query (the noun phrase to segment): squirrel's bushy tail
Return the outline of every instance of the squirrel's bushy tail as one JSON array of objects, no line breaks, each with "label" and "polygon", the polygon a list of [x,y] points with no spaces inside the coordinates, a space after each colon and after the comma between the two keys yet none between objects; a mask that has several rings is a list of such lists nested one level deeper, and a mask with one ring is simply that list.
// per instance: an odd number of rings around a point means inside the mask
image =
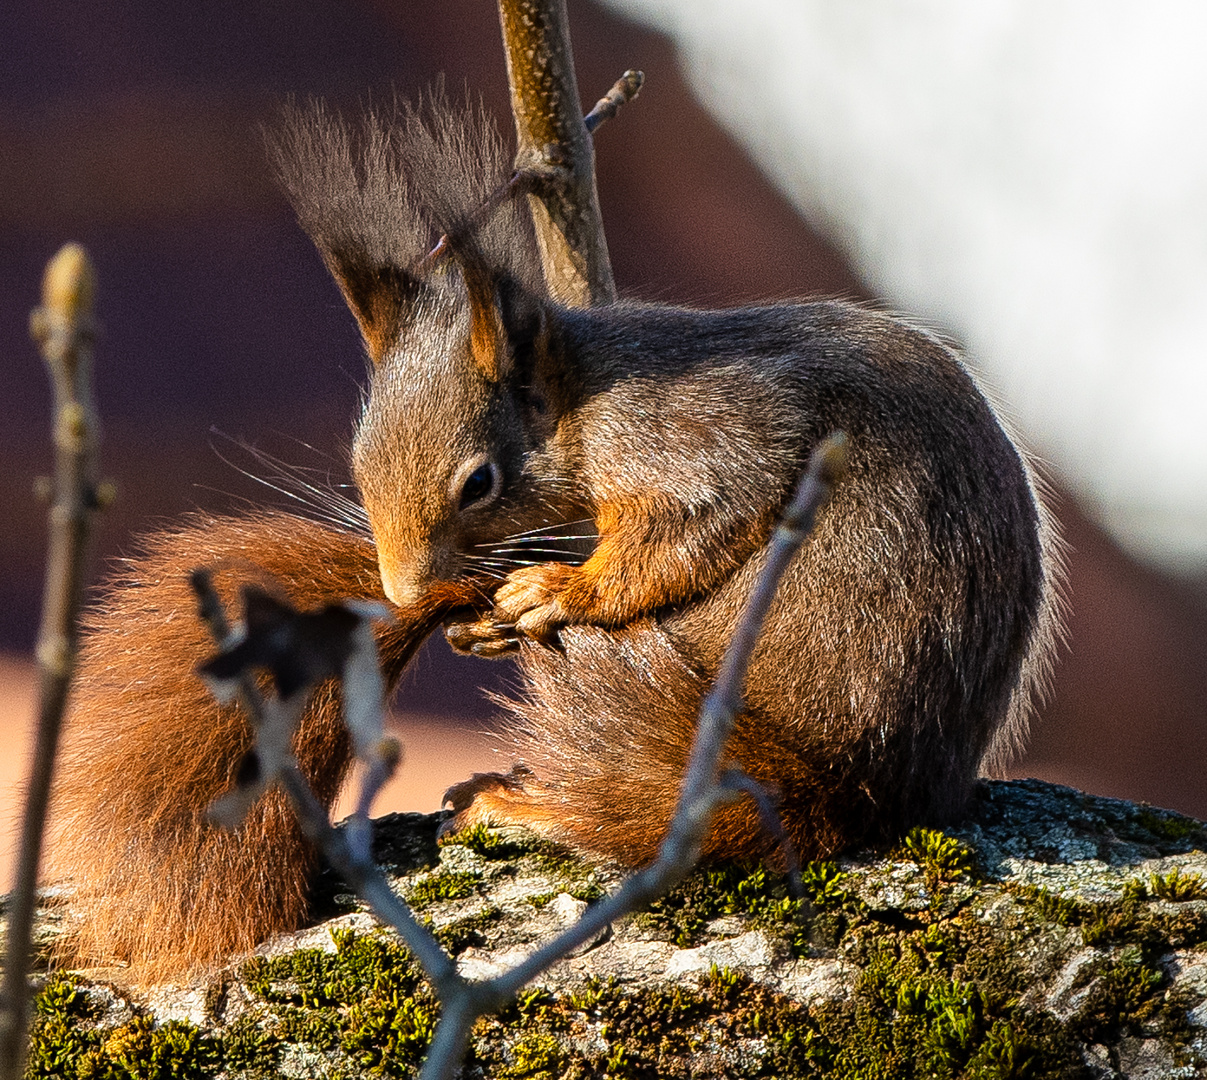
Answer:
[{"label": "squirrel's bushy tail", "polygon": [[[232,833],[206,822],[207,807],[227,789],[252,736],[238,706],[218,706],[194,671],[215,650],[188,584],[189,570],[206,565],[232,618],[238,614],[238,587],[254,582],[305,608],[353,597],[382,598],[374,548],[369,540],[280,513],[234,518],[198,515],[149,539],[92,612],[75,689],[53,802],[48,874],[72,882],[80,921],[66,945],[77,965],[132,964],[135,977],[153,979],[249,949],[273,933],[303,925],[313,857],[282,794],[275,790],[257,803],[242,826]],[[351,758],[334,683],[319,688],[301,723],[295,746],[300,767],[325,805],[332,804]],[[380,640],[388,674],[394,678],[432,625],[421,619],[387,629]]]}]

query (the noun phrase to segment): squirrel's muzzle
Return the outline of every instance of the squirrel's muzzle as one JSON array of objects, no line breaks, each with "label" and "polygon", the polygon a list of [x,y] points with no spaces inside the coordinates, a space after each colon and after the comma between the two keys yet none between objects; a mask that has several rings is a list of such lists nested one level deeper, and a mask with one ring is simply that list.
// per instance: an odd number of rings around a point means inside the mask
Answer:
[{"label": "squirrel's muzzle", "polygon": [[418,604],[431,587],[437,576],[430,557],[425,557],[421,554],[402,556],[379,549],[378,554],[379,570],[384,591],[389,600],[400,607],[408,607]]}]

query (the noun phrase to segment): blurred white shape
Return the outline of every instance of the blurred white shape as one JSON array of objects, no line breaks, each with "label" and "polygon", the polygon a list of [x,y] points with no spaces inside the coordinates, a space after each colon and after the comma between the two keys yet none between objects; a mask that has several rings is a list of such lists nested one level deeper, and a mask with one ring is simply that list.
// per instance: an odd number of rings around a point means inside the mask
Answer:
[{"label": "blurred white shape", "polygon": [[[1030,444],[1129,550],[1168,569],[1197,575],[1207,571],[1207,59],[1207,5],[1181,0],[607,0],[613,7],[672,35],[697,94],[810,220],[845,250],[863,279],[892,303],[956,335]],[[653,72],[641,108],[657,108],[657,72]]]}]

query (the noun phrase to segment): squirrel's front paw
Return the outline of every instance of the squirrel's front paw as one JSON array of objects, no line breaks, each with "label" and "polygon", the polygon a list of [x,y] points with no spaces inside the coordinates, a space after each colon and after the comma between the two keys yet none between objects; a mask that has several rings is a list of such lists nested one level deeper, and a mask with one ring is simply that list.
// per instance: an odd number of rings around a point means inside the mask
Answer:
[{"label": "squirrel's front paw", "polygon": [[576,571],[574,567],[558,563],[546,563],[520,569],[511,573],[494,596],[495,609],[492,614],[492,620],[513,627],[514,631],[535,640],[547,643],[554,641],[560,627],[575,620],[559,598],[569,579]]},{"label": "squirrel's front paw", "polygon": [[495,618],[488,616],[474,622],[449,624],[445,628],[446,639],[455,651],[487,658],[492,658],[515,652],[519,646],[516,628],[511,624],[499,622]]}]

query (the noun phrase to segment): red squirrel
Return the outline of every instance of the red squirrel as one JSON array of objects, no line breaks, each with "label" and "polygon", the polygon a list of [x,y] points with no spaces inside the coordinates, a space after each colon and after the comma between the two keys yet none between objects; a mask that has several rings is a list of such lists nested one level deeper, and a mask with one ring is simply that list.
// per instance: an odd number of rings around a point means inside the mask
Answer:
[{"label": "red squirrel", "polygon": [[[127,962],[150,978],[218,960],[304,922],[313,858],[279,792],[270,792],[234,833],[206,823],[206,808],[227,789],[251,738],[238,707],[215,704],[194,672],[212,650],[188,586],[189,570],[208,565],[229,605],[246,582],[261,584],[305,608],[348,597],[388,599],[398,620],[379,635],[383,669],[394,682],[423,638],[441,625],[456,650],[517,657],[523,685],[509,709],[519,760],[511,773],[477,775],[449,791],[455,829],[483,821],[524,825],[551,841],[635,867],[654,855],[674,806],[700,707],[759,569],[773,524],[818,441],[837,429],[849,437],[850,468],[783,582],[756,650],[727,756],[771,792],[787,833],[805,859],[892,838],[914,824],[948,821],[962,810],[976,776],[1016,748],[1049,663],[1055,624],[1053,534],[1028,465],[953,350],[928,331],[863,306],[826,301],[708,311],[626,302],[586,309],[561,308],[543,290],[531,227],[516,200],[491,201],[511,169],[500,139],[481,115],[437,104],[353,128],[317,107],[292,114],[272,150],[287,193],[358,322],[372,366],[354,441],[351,462],[369,531],[266,512],[240,517],[195,516],[150,538],[93,606],[57,792],[52,872],[74,881],[83,922],[73,945],[78,963]],[[328,807],[347,772],[350,751],[332,688],[318,692],[295,737],[298,761]],[[751,800],[722,808],[705,842],[704,858],[767,857],[775,848]]]}]

